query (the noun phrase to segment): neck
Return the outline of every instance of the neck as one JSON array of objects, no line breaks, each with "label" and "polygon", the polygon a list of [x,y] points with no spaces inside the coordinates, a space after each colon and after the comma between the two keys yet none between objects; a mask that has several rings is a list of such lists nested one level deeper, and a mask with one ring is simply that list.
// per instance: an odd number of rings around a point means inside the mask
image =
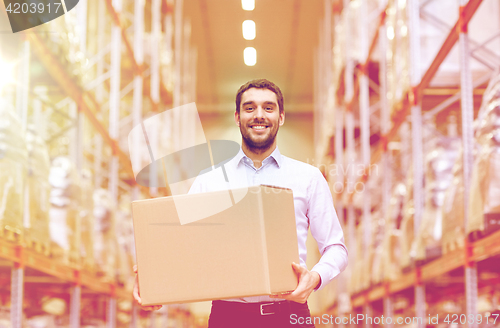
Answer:
[{"label": "neck", "polygon": [[263,160],[269,156],[276,148],[276,142],[273,143],[269,148],[265,149],[264,149],[249,147],[243,140],[242,145],[242,149],[245,155],[253,161],[254,165],[256,168],[260,168],[262,165]]}]

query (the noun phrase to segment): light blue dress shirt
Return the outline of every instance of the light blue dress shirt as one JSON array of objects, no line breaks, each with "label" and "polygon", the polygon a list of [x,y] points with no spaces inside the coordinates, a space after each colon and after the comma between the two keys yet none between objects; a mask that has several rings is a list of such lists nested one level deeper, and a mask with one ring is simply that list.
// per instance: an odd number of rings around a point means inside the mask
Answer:
[{"label": "light blue dress shirt", "polygon": [[[328,184],[317,167],[283,156],[276,147],[272,154],[263,161],[261,167],[256,168],[252,160],[245,155],[241,148],[238,154],[224,165],[224,169],[227,176],[228,183],[221,167],[198,176],[191,187],[189,193],[198,193],[240,188],[263,184],[292,189],[293,193],[298,241],[300,264],[306,268],[307,249],[306,244],[309,227],[317,245],[322,258],[310,271],[316,271],[321,278],[320,290],[347,267],[347,249],[344,243],[343,232],[334,208],[332,196]],[[277,301],[267,296],[257,296],[229,300],[244,302],[256,302]]]}]

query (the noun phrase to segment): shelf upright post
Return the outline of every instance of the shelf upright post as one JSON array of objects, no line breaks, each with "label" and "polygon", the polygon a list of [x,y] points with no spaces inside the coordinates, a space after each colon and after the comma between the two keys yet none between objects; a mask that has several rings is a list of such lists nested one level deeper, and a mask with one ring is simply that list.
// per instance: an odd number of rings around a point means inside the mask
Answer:
[{"label": "shelf upright post", "polygon": [[[174,3],[174,71],[173,102],[173,108],[179,107],[182,103],[182,73],[181,75],[182,67],[182,49],[183,19],[182,15],[183,9],[183,0],[175,0]],[[176,109],[171,116],[172,120],[172,150],[175,151],[181,149],[182,140],[181,139],[181,117],[180,112]],[[176,194],[177,190],[172,190],[172,194]]]},{"label": "shelf upright post", "polygon": [[136,328],[138,327],[139,309],[139,308],[135,301],[134,300],[132,304],[131,317],[131,321],[129,327],[132,328]]},{"label": "shelf upright post", "polygon": [[80,319],[81,297],[81,288],[80,284],[76,283],[71,287],[70,306],[70,327],[73,328],[79,328],[80,326]]},{"label": "shelf upright post", "polygon": [[26,131],[27,123],[28,110],[29,92],[30,88],[29,84],[30,82],[29,78],[30,66],[30,42],[26,39],[22,44],[21,48],[20,53],[21,60],[18,66],[18,83],[16,87],[16,104],[18,115],[21,121],[23,131]]},{"label": "shelf upright post", "polygon": [[152,0],[151,5],[151,48],[150,71],[150,81],[151,85],[150,90],[151,101],[153,102],[153,106],[158,112],[160,108],[156,108],[160,103],[160,49],[161,27],[161,0]]},{"label": "shelf upright post", "polygon": [[[117,152],[118,145],[116,141],[119,137],[120,100],[121,64],[121,51],[122,45],[121,26],[115,24],[112,26],[111,35],[111,41],[110,68],[111,72],[110,79],[109,121],[109,136],[113,139],[114,143],[112,147],[113,154],[109,170],[109,181],[108,186],[113,202],[117,203],[118,193],[118,180],[119,160]],[[120,14],[122,7],[122,0],[113,0],[112,4],[116,12]]]},{"label": "shelf upright post", "polygon": [[[345,88],[344,101],[346,105],[345,121],[346,133],[346,148],[347,156],[345,165],[347,172],[347,186],[344,187],[347,197],[354,187],[355,179],[353,167],[355,159],[355,141],[354,134],[355,124],[352,109],[352,103],[354,96],[353,73],[354,75],[354,63],[352,57],[351,41],[350,12],[350,4],[349,0],[344,0],[344,16],[345,42],[345,71],[344,78]],[[349,263],[354,263],[356,256],[356,243],[355,238],[356,234],[355,215],[354,207],[351,200],[347,205],[347,220],[349,259]]]},{"label": "shelf upright post", "polygon": [[[103,76],[105,67],[104,55],[99,55],[99,50],[106,47],[105,33],[102,32],[106,30],[107,21],[105,1],[98,1],[97,4],[97,49],[96,76],[98,77]],[[104,141],[102,136],[97,132],[94,137],[94,146],[93,150],[94,160],[94,185],[97,189],[102,187],[102,178],[103,172],[102,165],[103,143]],[[105,88],[101,88],[97,87],[95,93],[96,101],[100,104],[104,103]],[[100,113],[99,112],[96,117],[101,120]]]},{"label": "shelf upright post", "polygon": [[[190,73],[190,48],[191,26],[190,20],[188,18],[183,21],[183,25],[182,27],[183,31],[182,52],[182,79],[178,82],[182,84],[182,93],[181,97],[183,105],[191,102],[190,95],[190,91],[189,82],[191,78]],[[183,111],[181,114],[181,127],[180,136],[181,138],[180,143],[183,148],[190,145],[189,141],[192,136],[192,132],[190,129],[190,123],[194,122],[187,116],[189,115],[187,111]],[[187,192],[188,190],[183,191]]]},{"label": "shelf upright post", "polygon": [[[341,196],[344,188],[345,177],[344,174],[344,115],[344,108],[339,105],[340,101],[335,101],[335,111],[334,115],[335,125],[335,141],[334,145],[335,149],[335,163],[337,175],[332,189],[336,203],[335,204],[336,211],[340,222],[345,228],[346,219],[344,216],[344,203]],[[340,274],[337,279],[337,300],[338,316],[342,318],[344,306],[341,306],[343,298],[347,291],[346,286],[346,275]],[[335,25],[339,24],[340,18],[337,13],[334,18]],[[345,326],[341,321],[340,328],[344,328]]]},{"label": "shelf upright post", "polygon": [[[76,8],[77,20],[78,21],[77,32],[79,37],[80,45],[80,52],[86,57],[87,30],[88,0],[81,0],[79,4]],[[84,114],[81,108],[81,103],[76,103],[77,110],[76,135],[77,140],[76,145],[77,145],[76,154],[76,166],[80,174],[83,167],[84,131]]]},{"label": "shelf upright post", "polygon": [[[386,22],[384,21],[379,28],[379,35],[378,44],[380,56],[379,57],[379,75],[380,115],[382,142],[385,142],[384,151],[382,155],[382,172],[383,176],[382,197],[383,218],[389,218],[389,208],[391,193],[392,176],[391,163],[391,154],[387,150],[387,141],[386,137],[390,129],[390,111],[389,104],[387,100],[387,53],[387,39]],[[388,288],[386,288],[383,301],[383,306],[384,316],[388,318],[393,316],[393,309],[392,298],[389,292]],[[386,220],[385,234],[390,233],[393,227],[393,223]],[[379,0],[379,8],[386,8],[387,0]],[[392,323],[386,323],[386,326],[392,327]]]},{"label": "shelf upright post", "polygon": [[[370,151],[370,109],[369,92],[368,67],[368,51],[369,47],[368,34],[368,26],[367,17],[368,5],[366,0],[361,0],[359,8],[359,12],[357,25],[359,26],[360,58],[362,64],[359,77],[359,105],[361,152],[361,159],[365,170],[369,169],[371,160]],[[371,201],[371,197],[367,180],[362,192],[363,196],[363,251],[365,259],[365,263],[369,264],[369,249],[372,245]],[[372,317],[372,311],[370,303],[366,301],[363,311],[366,317]],[[365,319],[365,328],[371,328],[371,323]]]},{"label": "shelf upright post", "polygon": [[[70,149],[71,157],[75,164],[78,174],[81,174],[83,158],[83,120],[82,113],[77,109],[78,105],[73,101],[71,101],[69,106],[71,115],[75,120],[75,127],[73,133],[73,149]],[[80,328],[81,287],[78,283],[72,285],[70,288],[70,328]]]},{"label": "shelf upright post", "polygon": [[[175,27],[174,28],[174,53],[175,51],[174,59],[174,80],[173,103],[173,107],[178,107],[181,105],[182,97],[182,86],[181,82],[182,78],[181,74],[182,64],[182,36],[183,20],[182,16],[183,6],[183,0],[175,0],[174,15],[175,15],[174,20]],[[174,117],[174,131],[178,131],[178,121]],[[174,142],[178,142],[179,137],[178,133],[174,135]],[[175,126],[177,124],[177,129]]]},{"label": "shelf upright post", "polygon": [[[133,22],[134,34],[133,49],[136,62],[139,67],[142,67],[144,60],[143,42],[144,36],[144,11],[145,1],[134,1],[134,18]],[[141,72],[136,72],[133,83],[134,87],[133,89],[132,120],[134,127],[142,123],[143,86],[143,80],[142,69]],[[135,184],[133,191],[133,200],[138,200],[140,196],[139,186]],[[140,166],[140,158],[134,158],[130,158],[136,168]],[[140,146],[140,140],[134,139],[133,141],[134,145],[134,149],[138,149]],[[137,327],[137,316],[132,323],[132,327]],[[134,302],[134,310],[133,314],[137,315],[137,308]]]},{"label": "shelf upright post", "polygon": [[[109,118],[109,134],[113,141],[112,149],[113,153],[109,170],[108,190],[110,191],[112,202],[117,205],[118,197],[118,182],[119,160],[117,151],[118,145],[116,141],[119,137],[120,100],[121,64],[121,54],[122,44],[121,27],[114,22],[111,32],[110,72],[111,70],[110,81]],[[116,328],[116,300],[115,295],[110,295],[108,302],[107,328]],[[122,0],[112,0],[112,5],[118,14],[122,11]]]},{"label": "shelf upright post", "polygon": [[116,328],[116,299],[114,295],[111,295],[108,300],[107,318],[107,322],[106,324],[107,328]]},{"label": "shelf upright post", "polygon": [[188,103],[192,101],[190,93],[191,69],[190,71],[191,60],[190,55],[191,48],[190,44],[191,30],[191,23],[189,19],[186,19],[183,23],[183,54],[182,65],[183,63],[182,72],[182,96],[184,104]]},{"label": "shelf upright post", "polygon": [[[30,44],[28,40],[26,40],[22,43],[21,54],[21,58],[22,58],[18,67],[18,84],[16,88],[16,103],[18,114],[22,124],[22,130],[26,132],[27,124],[28,104],[30,87],[29,89]],[[11,273],[11,324],[12,328],[22,328],[23,300],[24,274],[23,255],[23,248],[18,245],[19,258],[19,262],[15,263]],[[24,222],[29,221],[27,210],[27,200],[25,197],[24,204],[24,210],[26,215],[23,219]],[[23,190],[26,196],[27,187]]]},{"label": "shelf upright post", "polygon": [[[472,75],[470,65],[470,55],[468,29],[468,23],[464,21],[466,0],[458,0],[459,8],[459,22],[458,26],[459,40],[460,72],[461,106],[462,128],[463,154],[464,203],[464,231],[467,231],[467,224],[469,217],[469,199],[471,188],[471,182],[473,162],[473,133],[473,121],[474,111],[473,96]],[[465,267],[466,314],[476,315],[477,311],[478,283],[477,280],[477,267],[475,263],[467,260]],[[472,323],[468,322],[469,328],[477,328],[477,321]]]},{"label": "shelf upright post", "polygon": [[[160,97],[160,51],[159,47],[161,28],[161,0],[152,0],[151,5],[151,49],[150,70],[151,74],[150,81],[150,94],[152,105],[154,111],[159,111]],[[158,163],[154,161],[151,165],[150,176],[149,178],[150,182],[150,193],[155,196],[158,194],[159,181],[156,173],[157,171],[155,167]],[[158,134],[158,125],[152,125],[151,130],[146,132],[149,134],[149,140],[151,147],[153,150],[158,148],[159,139]]]},{"label": "shelf upright post", "polygon": [[[412,148],[414,183],[413,187],[414,209],[414,231],[415,237],[419,230],[423,212],[423,207],[424,203],[423,196],[423,180],[424,176],[423,151],[422,118],[420,98],[417,92],[417,88],[421,80],[420,59],[421,61],[420,50],[419,1],[408,1],[407,8],[410,54],[409,58],[410,60],[409,70],[410,80],[410,93],[409,100],[411,108],[412,136]],[[425,313],[425,287],[418,278],[415,288],[415,312],[418,319],[417,328],[421,328],[425,327],[424,322],[426,318]]]},{"label": "shelf upright post", "polygon": [[[11,314],[10,312],[11,326],[13,328],[22,328],[22,314],[23,296],[24,274],[24,268],[21,261],[20,263],[15,263],[11,273]],[[21,252],[22,252],[22,248],[19,248]]]}]

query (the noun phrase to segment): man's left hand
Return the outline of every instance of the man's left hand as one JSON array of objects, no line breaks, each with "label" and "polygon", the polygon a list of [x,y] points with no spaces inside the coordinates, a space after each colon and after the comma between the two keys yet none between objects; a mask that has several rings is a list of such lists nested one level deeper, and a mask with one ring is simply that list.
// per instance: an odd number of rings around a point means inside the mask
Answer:
[{"label": "man's left hand", "polygon": [[321,280],[320,276],[317,272],[309,270],[293,262],[292,267],[299,281],[297,288],[292,292],[288,294],[277,294],[269,296],[272,298],[278,298],[296,302],[299,303],[304,304],[307,300],[309,296],[316,287],[320,284]]}]

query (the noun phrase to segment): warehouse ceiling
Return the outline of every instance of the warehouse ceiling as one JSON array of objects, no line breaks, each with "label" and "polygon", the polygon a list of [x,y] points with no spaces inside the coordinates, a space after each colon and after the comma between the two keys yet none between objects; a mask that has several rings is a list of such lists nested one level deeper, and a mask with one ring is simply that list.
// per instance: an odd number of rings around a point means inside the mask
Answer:
[{"label": "warehouse ceiling", "polygon": [[[266,78],[278,84],[284,93],[286,112],[313,112],[314,70],[314,53],[318,44],[319,22],[323,14],[323,0],[256,0],[254,11],[243,11],[240,0],[184,0],[184,17],[190,20],[192,28],[191,35],[191,44],[195,45],[198,51],[197,72],[197,106],[199,111],[206,114],[233,111],[235,95],[239,87],[247,81],[256,78]],[[244,40],[242,34],[242,21],[252,19],[256,24],[256,38],[251,41]],[[250,46],[257,49],[257,65],[250,67],[245,65],[243,59],[243,49]]]}]

